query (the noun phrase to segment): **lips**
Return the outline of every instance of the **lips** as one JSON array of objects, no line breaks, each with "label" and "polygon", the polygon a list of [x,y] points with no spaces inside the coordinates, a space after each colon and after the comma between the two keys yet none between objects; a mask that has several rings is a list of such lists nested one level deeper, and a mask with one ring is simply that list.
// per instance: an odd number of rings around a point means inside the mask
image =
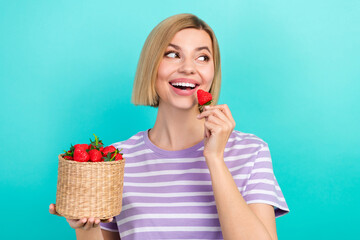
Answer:
[{"label": "lips", "polygon": [[197,90],[199,85],[195,85],[195,87],[194,88],[186,87],[173,86],[171,83],[169,83],[171,87],[172,90],[178,95],[185,96],[189,96],[194,94]]}]

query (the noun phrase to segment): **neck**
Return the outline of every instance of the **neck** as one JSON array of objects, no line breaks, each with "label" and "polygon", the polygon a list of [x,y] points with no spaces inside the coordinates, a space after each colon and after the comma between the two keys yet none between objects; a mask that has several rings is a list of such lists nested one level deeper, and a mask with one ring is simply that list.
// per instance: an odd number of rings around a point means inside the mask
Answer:
[{"label": "neck", "polygon": [[166,150],[173,151],[185,149],[195,145],[204,139],[204,119],[198,120],[197,116],[199,112],[197,105],[190,109],[182,109],[171,107],[165,105],[160,103],[158,108],[158,112],[156,121],[154,127],[150,130],[149,135],[151,142],[160,148]]}]

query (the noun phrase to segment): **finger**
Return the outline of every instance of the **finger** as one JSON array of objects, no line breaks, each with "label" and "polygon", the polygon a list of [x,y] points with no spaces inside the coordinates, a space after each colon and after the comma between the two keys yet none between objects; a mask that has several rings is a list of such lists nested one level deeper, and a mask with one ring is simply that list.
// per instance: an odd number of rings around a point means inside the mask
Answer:
[{"label": "finger", "polygon": [[222,125],[226,124],[225,125],[229,124],[227,118],[225,121],[218,117],[219,116],[214,115],[210,115],[208,118],[208,121],[218,125]]},{"label": "finger", "polygon": [[209,106],[211,110],[212,109],[219,109],[223,112],[224,112],[226,116],[230,119],[233,124],[235,124],[235,122],[233,118],[232,114],[227,104],[224,104],[220,105],[213,105]]},{"label": "finger", "polygon": [[60,216],[56,211],[56,205],[54,204],[50,204],[49,209],[49,213],[51,214]]},{"label": "finger", "polygon": [[206,129],[207,128],[210,132],[210,134],[216,131],[217,125],[213,123],[207,121],[208,122],[205,122]]},{"label": "finger", "polygon": [[213,108],[215,109],[210,108],[203,112],[204,113],[199,114],[199,119],[204,118],[206,118],[210,116],[210,115],[214,115],[218,117],[224,121],[224,122],[229,121],[230,121],[223,111],[222,111],[219,109]]},{"label": "finger", "polygon": [[109,218],[111,219],[106,219],[100,221],[103,223],[108,223],[113,221],[113,218]]},{"label": "finger", "polygon": [[87,218],[84,218],[80,219],[67,219],[68,222],[71,227],[77,229],[75,228],[80,228],[84,227],[87,222]]},{"label": "finger", "polygon": [[83,227],[84,230],[88,230],[92,228],[94,224],[94,218],[90,217],[92,218],[89,218],[85,225]]},{"label": "finger", "polygon": [[100,223],[100,219],[99,218],[95,218],[94,223],[94,227],[93,225],[94,228],[98,227]]}]

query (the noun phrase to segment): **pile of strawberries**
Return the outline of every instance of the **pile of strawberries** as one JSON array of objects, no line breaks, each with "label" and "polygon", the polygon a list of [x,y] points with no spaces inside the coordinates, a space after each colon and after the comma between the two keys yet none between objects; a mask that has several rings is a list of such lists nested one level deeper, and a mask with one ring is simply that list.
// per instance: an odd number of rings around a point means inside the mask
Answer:
[{"label": "pile of strawberries", "polygon": [[90,138],[90,144],[81,144],[71,145],[69,152],[64,150],[65,154],[64,154],[63,158],[69,160],[73,160],[79,162],[85,162],[92,161],[90,162],[117,161],[123,159],[123,153],[120,153],[122,149],[118,150],[113,146],[108,146],[104,147],[102,142],[94,133],[95,139],[93,142]]}]

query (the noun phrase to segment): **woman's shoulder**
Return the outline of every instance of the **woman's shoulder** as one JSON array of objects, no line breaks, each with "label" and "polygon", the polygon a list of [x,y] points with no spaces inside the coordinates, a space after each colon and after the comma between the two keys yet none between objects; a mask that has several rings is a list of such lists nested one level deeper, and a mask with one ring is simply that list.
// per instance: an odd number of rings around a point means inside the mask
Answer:
[{"label": "woman's shoulder", "polygon": [[230,136],[228,141],[228,145],[229,143],[236,144],[243,144],[241,145],[248,144],[252,144],[253,146],[258,145],[261,147],[267,146],[267,142],[266,142],[261,138],[256,135],[251,133],[247,133],[237,130],[233,130],[233,131]]},{"label": "woman's shoulder", "polygon": [[111,145],[119,149],[121,149],[121,148],[125,150],[131,148],[133,148],[140,145],[144,143],[144,133],[147,131],[139,131],[139,132],[131,136],[130,138],[116,142],[112,144]]}]

